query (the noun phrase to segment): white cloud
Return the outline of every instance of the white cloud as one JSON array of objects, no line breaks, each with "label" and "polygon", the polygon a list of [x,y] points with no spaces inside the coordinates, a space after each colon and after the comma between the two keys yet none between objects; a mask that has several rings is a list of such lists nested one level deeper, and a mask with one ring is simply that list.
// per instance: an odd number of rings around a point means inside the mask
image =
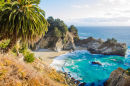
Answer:
[{"label": "white cloud", "polygon": [[104,5],[102,4],[98,4],[100,3],[96,4],[99,6]]},{"label": "white cloud", "polygon": [[130,0],[103,0],[109,2],[113,4],[118,4],[116,3],[125,4],[130,4]]},{"label": "white cloud", "polygon": [[71,5],[72,7],[77,8],[82,8],[89,7],[89,5]]},{"label": "white cloud", "polygon": [[89,5],[84,5],[84,7],[89,7]]}]

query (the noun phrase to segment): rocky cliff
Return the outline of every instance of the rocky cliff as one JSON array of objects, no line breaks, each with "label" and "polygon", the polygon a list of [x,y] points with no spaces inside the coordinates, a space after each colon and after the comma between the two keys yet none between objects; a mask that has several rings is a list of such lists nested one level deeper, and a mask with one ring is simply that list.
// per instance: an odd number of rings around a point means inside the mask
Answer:
[{"label": "rocky cliff", "polygon": [[116,55],[125,56],[125,55],[127,48],[126,43],[117,43],[113,44],[115,43],[110,43],[104,42],[101,38],[99,39],[95,39],[92,37],[88,37],[90,38],[84,39],[79,41],[76,45],[84,47],[86,47],[88,50],[89,51],[93,54],[97,54],[110,55]]},{"label": "rocky cliff", "polygon": [[42,38],[39,43],[35,45],[35,49],[33,50],[36,50],[44,48],[48,48],[53,50],[57,52],[61,51],[62,50],[66,50],[75,49],[75,46],[72,34],[69,32],[68,31],[65,35],[65,38],[61,39],[63,38],[57,38],[53,37],[52,38],[50,34],[46,34],[45,37]]},{"label": "rocky cliff", "polygon": [[105,86],[130,86],[130,77],[128,74],[127,76],[126,70],[125,70],[121,68],[117,68],[119,69],[115,70],[111,73],[109,78],[104,85]]}]

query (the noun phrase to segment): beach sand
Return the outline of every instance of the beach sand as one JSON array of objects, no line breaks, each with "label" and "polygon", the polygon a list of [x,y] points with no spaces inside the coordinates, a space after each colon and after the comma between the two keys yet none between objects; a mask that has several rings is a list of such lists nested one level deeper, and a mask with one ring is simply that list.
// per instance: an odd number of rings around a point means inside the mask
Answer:
[{"label": "beach sand", "polygon": [[37,51],[33,51],[33,53],[34,53],[36,58],[39,58],[40,57],[43,61],[49,65],[52,63],[54,58],[61,55],[66,53],[71,51],[67,51],[63,50],[59,52],[57,52],[47,49],[40,49]]}]

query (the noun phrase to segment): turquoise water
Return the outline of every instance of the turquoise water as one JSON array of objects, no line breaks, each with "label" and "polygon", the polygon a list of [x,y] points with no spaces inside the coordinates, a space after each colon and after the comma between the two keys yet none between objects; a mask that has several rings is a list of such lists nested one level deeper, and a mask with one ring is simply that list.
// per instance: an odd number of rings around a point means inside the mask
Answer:
[{"label": "turquoise water", "polygon": [[[130,66],[130,58],[128,57],[115,56],[99,55],[95,55],[97,54],[93,55],[88,52],[89,51],[83,50],[79,50],[74,52],[70,55],[68,55],[68,57],[63,67],[64,71],[70,72],[71,75],[82,82],[85,82],[89,84],[94,83],[98,85],[103,85],[103,82],[107,79],[109,78],[111,72],[119,67],[126,69]],[[97,61],[101,63],[102,65],[103,66],[98,65],[94,65],[90,63],[93,61]]]},{"label": "turquoise water", "polygon": [[[76,79],[82,81],[80,82],[85,82],[88,84],[86,85],[91,85],[92,83],[96,84],[94,86],[102,85],[103,86],[103,84],[109,77],[111,72],[119,67],[120,67],[124,69],[128,69],[126,68],[130,67],[130,37],[129,33],[130,31],[130,27],[101,27],[97,26],[99,27],[77,27],[78,29],[79,35],[81,39],[86,38],[92,36],[95,38],[101,38],[104,40],[108,39],[106,38],[111,38],[113,37],[117,39],[119,43],[120,42],[123,42],[127,43],[128,49],[125,57],[118,56],[114,55],[109,55],[111,56],[106,55],[92,54],[90,53],[86,50],[78,50],[72,53],[68,53],[64,55],[60,56],[55,59],[54,60],[52,64],[57,70],[62,70],[62,71],[70,73],[72,77],[73,77]],[[93,61],[97,61],[101,63],[102,65],[103,66],[97,65],[92,65],[91,62]]]}]

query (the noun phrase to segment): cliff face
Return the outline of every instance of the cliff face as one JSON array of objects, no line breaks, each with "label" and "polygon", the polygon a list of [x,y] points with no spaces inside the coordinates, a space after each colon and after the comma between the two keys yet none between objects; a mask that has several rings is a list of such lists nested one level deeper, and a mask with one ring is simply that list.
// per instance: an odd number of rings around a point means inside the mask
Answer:
[{"label": "cliff face", "polygon": [[63,48],[66,50],[75,49],[75,46],[73,36],[70,32],[67,32],[66,34],[66,38],[62,39],[64,40],[63,44]]},{"label": "cliff face", "polygon": [[118,69],[113,71],[110,75],[109,79],[106,81],[105,86],[130,86],[130,76],[127,75],[124,69],[120,68],[118,68]]},{"label": "cliff face", "polygon": [[104,42],[102,39],[94,39],[93,37],[89,37],[89,38],[81,40],[76,44],[83,47],[86,47],[88,50],[89,51],[93,54],[97,54],[110,55],[116,55],[125,56],[125,55],[127,48],[126,44],[124,43],[120,43],[112,44]]},{"label": "cliff face", "polygon": [[47,34],[46,36],[41,39],[41,40],[36,46],[35,50],[45,48],[49,48],[57,52],[61,51],[62,50],[66,50],[75,49],[75,46],[72,34],[69,32],[67,32],[66,35],[67,36],[63,39],[59,38],[51,37],[52,36]]}]

